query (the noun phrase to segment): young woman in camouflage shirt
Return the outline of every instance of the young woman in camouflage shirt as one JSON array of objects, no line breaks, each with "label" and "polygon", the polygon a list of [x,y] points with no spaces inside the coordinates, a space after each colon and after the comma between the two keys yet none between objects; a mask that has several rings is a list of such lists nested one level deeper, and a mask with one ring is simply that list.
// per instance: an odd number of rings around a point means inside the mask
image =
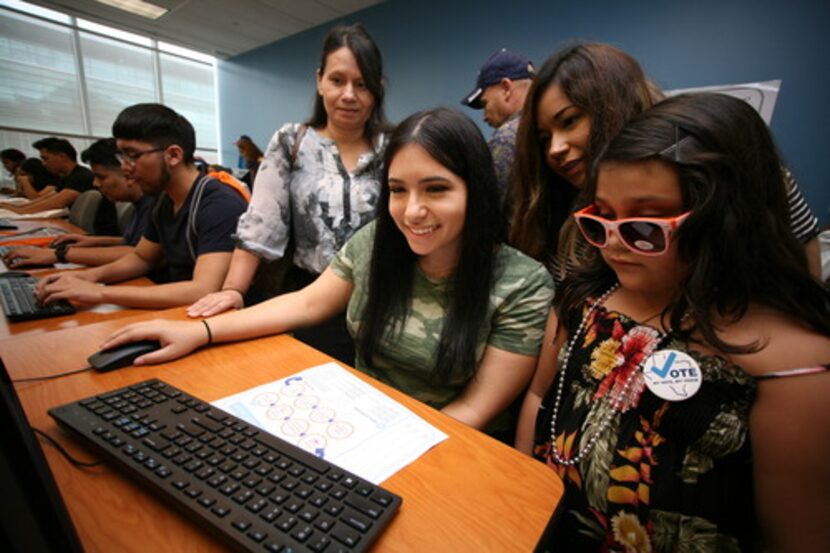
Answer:
[{"label": "young woman in camouflage shirt", "polygon": [[552,278],[541,264],[502,243],[503,229],[496,179],[486,142],[477,126],[467,117],[450,109],[440,108],[409,116],[393,133],[384,160],[378,220],[356,233],[317,280],[298,292],[283,295],[252,307],[199,322],[155,322],[133,325],[114,335],[104,347],[151,337],[161,341],[163,348],[137,360],[149,363],[174,359],[210,342],[246,339],[314,324],[348,307],[348,324],[357,344],[357,369],[364,371],[472,426],[482,429],[498,417],[527,385],[533,373],[553,292]]}]

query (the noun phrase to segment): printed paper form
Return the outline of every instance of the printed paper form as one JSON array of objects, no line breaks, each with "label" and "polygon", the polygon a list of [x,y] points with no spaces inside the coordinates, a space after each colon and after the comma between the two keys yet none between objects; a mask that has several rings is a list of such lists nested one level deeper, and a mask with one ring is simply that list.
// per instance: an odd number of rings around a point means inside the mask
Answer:
[{"label": "printed paper form", "polygon": [[433,446],[446,439],[447,435],[427,423],[406,408],[333,362],[307,369],[296,374],[216,401],[212,404],[260,428],[360,476],[377,485],[419,457]]}]

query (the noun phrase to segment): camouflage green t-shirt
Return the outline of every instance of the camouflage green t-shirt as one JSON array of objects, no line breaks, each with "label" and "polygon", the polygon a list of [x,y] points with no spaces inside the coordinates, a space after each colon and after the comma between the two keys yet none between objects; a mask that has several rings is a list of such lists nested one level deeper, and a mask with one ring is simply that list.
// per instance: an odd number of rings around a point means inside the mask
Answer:
[{"label": "camouflage green t-shirt", "polygon": [[[442,408],[453,400],[465,387],[470,377],[460,370],[450,376],[447,382],[438,382],[432,377],[451,285],[449,281],[428,278],[416,265],[409,314],[402,332],[394,335],[388,329],[380,341],[381,353],[373,359],[377,372],[369,370],[361,352],[357,351],[356,368],[436,408]],[[539,353],[553,293],[553,281],[542,264],[503,244],[497,252],[494,283],[490,294],[488,311],[479,336],[476,361],[481,361],[486,345],[510,352],[533,356]],[[351,335],[356,337],[366,300],[375,223],[371,223],[353,235],[329,265],[336,274],[355,284],[348,307],[347,322]]]}]

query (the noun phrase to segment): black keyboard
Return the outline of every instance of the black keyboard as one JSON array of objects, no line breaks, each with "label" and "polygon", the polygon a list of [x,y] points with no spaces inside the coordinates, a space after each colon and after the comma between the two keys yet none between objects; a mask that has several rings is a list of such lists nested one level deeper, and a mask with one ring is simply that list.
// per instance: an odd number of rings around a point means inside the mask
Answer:
[{"label": "black keyboard", "polygon": [[214,407],[160,380],[152,379],[104,394],[50,409],[49,414],[89,445],[105,454],[150,491],[169,501],[197,523],[236,549],[250,551],[334,553],[366,550],[394,516],[401,504],[401,498],[275,436],[259,430],[238,418]]},{"label": "black keyboard", "polygon": [[15,276],[3,277],[0,273],[0,300],[7,318],[12,321],[23,321],[70,314],[75,313],[75,309],[67,300],[59,300],[46,304],[39,303],[34,293],[37,283],[37,279],[30,276]]}]

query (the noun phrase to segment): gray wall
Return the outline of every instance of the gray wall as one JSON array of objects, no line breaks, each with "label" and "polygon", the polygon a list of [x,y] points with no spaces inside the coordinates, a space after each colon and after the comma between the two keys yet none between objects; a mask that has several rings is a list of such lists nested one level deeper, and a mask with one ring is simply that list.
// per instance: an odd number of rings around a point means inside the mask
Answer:
[{"label": "gray wall", "polygon": [[[830,2],[754,0],[699,0],[695,2],[590,0],[579,3],[533,0],[495,1],[390,0],[341,20],[363,23],[382,48],[388,81],[387,114],[394,122],[419,109],[439,105],[459,106],[459,99],[472,89],[479,65],[500,46],[524,52],[539,65],[550,53],[576,39],[613,43],[637,58],[651,77],[665,89],[779,79],[783,81],[771,126],[786,163],[792,168],[813,210],[825,225],[830,223],[830,192],[821,162],[830,143],[830,64],[826,53],[830,50]],[[310,113],[316,66],[328,24],[219,63],[218,80],[221,150],[226,164],[235,165],[238,156],[232,141],[241,134],[248,134],[264,149],[273,131],[285,122],[304,120]],[[481,112],[461,108],[479,122]]]}]

